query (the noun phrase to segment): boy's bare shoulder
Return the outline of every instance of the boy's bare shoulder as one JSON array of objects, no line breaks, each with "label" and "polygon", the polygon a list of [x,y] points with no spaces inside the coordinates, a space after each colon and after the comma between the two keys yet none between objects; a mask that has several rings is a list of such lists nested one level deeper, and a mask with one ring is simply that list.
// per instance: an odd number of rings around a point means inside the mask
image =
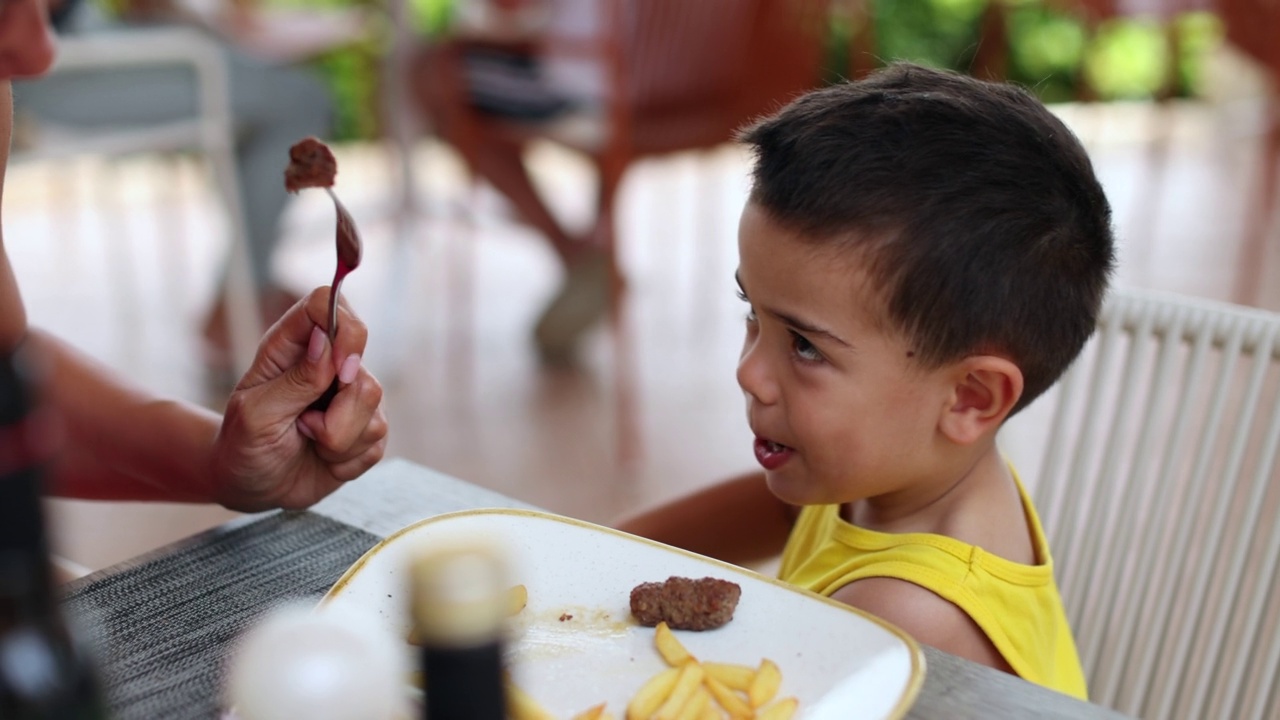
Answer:
[{"label": "boy's bare shoulder", "polygon": [[959,607],[922,586],[898,578],[878,577],[859,580],[845,586],[833,594],[832,598],[881,618],[896,626],[920,642],[991,667],[1011,672],[1011,668],[976,622]]},{"label": "boy's bare shoulder", "polygon": [[924,587],[902,579],[887,577],[874,577],[859,580],[849,584],[834,593],[832,598],[875,615],[890,622],[919,639],[930,637],[941,638],[954,633],[964,621],[977,627],[965,612],[955,605]]}]

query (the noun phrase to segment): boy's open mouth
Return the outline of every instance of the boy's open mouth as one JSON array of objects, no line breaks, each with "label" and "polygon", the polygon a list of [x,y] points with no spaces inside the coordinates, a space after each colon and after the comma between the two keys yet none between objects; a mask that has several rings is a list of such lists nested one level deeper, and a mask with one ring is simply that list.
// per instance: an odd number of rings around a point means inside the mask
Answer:
[{"label": "boy's open mouth", "polygon": [[757,461],[767,470],[776,469],[786,463],[794,452],[792,448],[765,438],[755,437],[754,450]]}]

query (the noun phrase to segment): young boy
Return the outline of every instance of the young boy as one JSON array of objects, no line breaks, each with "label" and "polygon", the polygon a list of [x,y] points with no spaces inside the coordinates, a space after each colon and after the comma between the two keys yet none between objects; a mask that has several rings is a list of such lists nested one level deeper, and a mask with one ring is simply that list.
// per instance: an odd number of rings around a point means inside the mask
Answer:
[{"label": "young boy", "polygon": [[1085,682],[1053,577],[1050,555],[1034,508],[994,441],[1002,423],[1053,384],[1090,337],[1115,259],[1109,206],[1083,148],[1065,126],[1024,90],[900,63],[861,81],[815,91],[741,134],[755,154],[753,189],[740,221],[738,282],[749,309],[738,375],[762,473],[741,477],[621,522],[621,529],[735,563],[764,559],[784,547],[780,578],[885,618],[920,641],[1078,697],[1086,696]]}]

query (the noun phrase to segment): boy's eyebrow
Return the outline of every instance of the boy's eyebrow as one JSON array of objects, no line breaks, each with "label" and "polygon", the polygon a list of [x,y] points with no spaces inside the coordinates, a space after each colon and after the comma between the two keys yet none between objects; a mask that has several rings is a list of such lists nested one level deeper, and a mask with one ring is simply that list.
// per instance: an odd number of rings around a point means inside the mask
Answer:
[{"label": "boy's eyebrow", "polygon": [[772,315],[777,318],[785,324],[805,333],[811,335],[821,336],[847,348],[852,350],[852,345],[829,331],[805,322],[793,317],[771,309],[766,308],[765,312]]},{"label": "boy's eyebrow", "polygon": [[[765,312],[775,317],[785,324],[805,333],[824,337],[849,349],[853,349],[852,345],[829,331],[806,322],[794,317],[769,308],[764,308]],[[742,284],[739,273],[735,271],[734,278],[745,297],[745,289]]]}]

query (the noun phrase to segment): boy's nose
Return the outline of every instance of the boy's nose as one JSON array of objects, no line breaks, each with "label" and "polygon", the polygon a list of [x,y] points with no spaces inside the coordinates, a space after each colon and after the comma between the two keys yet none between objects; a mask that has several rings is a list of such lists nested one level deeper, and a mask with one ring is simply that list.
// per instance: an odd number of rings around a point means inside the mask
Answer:
[{"label": "boy's nose", "polygon": [[736,375],[738,384],[747,395],[755,401],[765,405],[776,403],[778,396],[777,385],[773,377],[763,351],[756,342],[745,346],[738,365]]},{"label": "boy's nose", "polygon": [[0,79],[33,76],[43,74],[52,65],[54,52],[52,35],[45,0],[1,0],[0,5]]}]

